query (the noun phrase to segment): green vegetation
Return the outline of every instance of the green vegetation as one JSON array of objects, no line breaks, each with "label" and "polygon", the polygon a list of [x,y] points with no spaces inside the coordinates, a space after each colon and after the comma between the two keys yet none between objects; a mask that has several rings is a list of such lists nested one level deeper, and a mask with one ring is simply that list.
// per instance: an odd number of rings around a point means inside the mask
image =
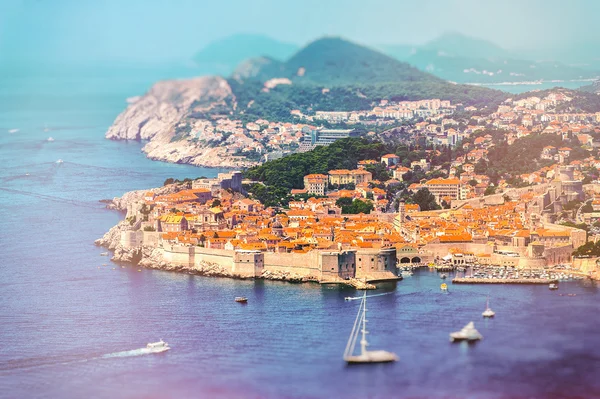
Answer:
[{"label": "green vegetation", "polygon": [[571,154],[569,158],[570,161],[587,157],[590,154],[585,150],[574,140],[565,143],[560,136],[552,134],[533,134],[528,136],[518,139],[510,146],[505,142],[501,142],[491,148],[488,153],[488,162],[481,160],[476,165],[475,172],[479,174],[485,174],[490,177],[491,181],[495,183],[502,177],[515,176],[536,171],[543,167],[551,165],[555,162],[549,160],[539,159],[544,146],[553,146],[559,148],[565,146],[572,148]]},{"label": "green vegetation", "polygon": [[[293,119],[289,112],[294,109],[298,109],[307,114],[312,114],[314,110],[333,111],[363,110],[371,108],[374,101],[385,99],[396,101],[437,98],[467,105],[474,105],[480,108],[487,106],[495,106],[508,97],[506,93],[476,86],[452,84],[374,50],[337,38],[325,38],[313,42],[297,53],[286,62],[277,64],[275,68],[272,63],[265,63],[263,68],[257,64],[258,69],[252,76],[242,80],[235,77],[228,80],[239,105],[237,113],[242,120],[254,120],[261,117],[271,120],[288,121]],[[262,92],[265,79],[286,77],[292,80],[293,85],[280,85],[268,92]],[[323,88],[329,89],[324,93]]]},{"label": "green vegetation", "polygon": [[600,241],[595,243],[590,241],[579,247],[572,253],[574,257],[595,257],[600,256]]},{"label": "green vegetation", "polygon": [[361,213],[368,214],[373,210],[373,204],[369,201],[364,201],[359,199],[355,199],[344,197],[337,200],[336,203],[337,206],[341,207],[343,214],[357,214]]},{"label": "green vegetation", "polygon": [[427,188],[423,188],[418,191],[414,194],[412,198],[412,202],[419,205],[421,211],[435,210],[442,209],[437,203],[434,196]]},{"label": "green vegetation", "polygon": [[376,159],[390,151],[391,147],[379,142],[372,142],[363,138],[348,138],[337,141],[329,146],[318,147],[310,152],[293,154],[249,169],[245,174],[245,178],[264,182],[266,186],[272,186],[289,189],[303,187],[303,177],[308,174],[327,174],[329,170],[338,169],[352,169],[356,168],[358,161],[366,159]]}]

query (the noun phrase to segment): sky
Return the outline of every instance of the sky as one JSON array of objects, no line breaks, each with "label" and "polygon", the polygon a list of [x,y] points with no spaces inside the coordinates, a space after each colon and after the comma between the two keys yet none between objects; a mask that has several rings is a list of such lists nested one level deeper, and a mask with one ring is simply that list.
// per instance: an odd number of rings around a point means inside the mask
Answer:
[{"label": "sky", "polygon": [[15,61],[46,63],[50,62],[89,63],[153,63],[188,60],[194,53],[213,40],[240,33],[257,33],[300,45],[325,35],[341,36],[363,44],[422,44],[446,32],[456,32],[492,41],[506,49],[526,49],[576,46],[583,42],[600,43],[600,27],[596,20],[600,15],[600,0],[387,0],[293,0],[209,0],[0,0],[0,64]]}]

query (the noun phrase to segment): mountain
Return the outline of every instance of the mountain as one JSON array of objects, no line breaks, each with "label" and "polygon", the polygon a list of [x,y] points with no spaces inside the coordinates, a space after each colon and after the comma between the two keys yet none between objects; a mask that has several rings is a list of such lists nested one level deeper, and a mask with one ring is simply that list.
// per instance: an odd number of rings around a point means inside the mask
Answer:
[{"label": "mountain", "polygon": [[592,84],[581,87],[580,90],[586,92],[595,93],[600,95],[600,80],[598,80],[592,83]]},{"label": "mountain", "polygon": [[481,58],[492,58],[505,57],[509,56],[509,52],[492,42],[481,39],[471,37],[458,33],[447,33],[421,46],[422,50],[436,51],[443,55],[455,57],[463,57],[470,58],[474,57]]},{"label": "mountain", "polygon": [[212,70],[212,74],[230,75],[237,66],[246,59],[257,57],[265,57],[280,60],[284,60],[288,58],[298,50],[298,46],[273,39],[266,36],[251,34],[237,34],[212,42],[198,52],[192,59],[204,70]]},{"label": "mountain", "polygon": [[588,69],[573,65],[568,65],[564,62],[553,61],[549,58],[543,60],[533,57],[523,58],[521,53],[506,50],[491,42],[454,33],[450,33],[442,36],[421,46],[379,46],[383,51],[397,59],[414,65],[421,70],[429,72],[441,78],[452,81],[466,83],[492,83],[534,81],[541,80],[552,81],[588,79],[599,75],[599,70]]},{"label": "mountain", "polygon": [[284,62],[278,63],[263,58],[245,61],[228,81],[240,106],[237,111],[242,119],[265,118],[272,120],[291,120],[290,111],[294,109],[309,113],[315,110],[334,111],[368,109],[381,99],[402,100],[413,100],[435,98],[460,103],[483,106],[493,104],[506,98],[506,93],[479,87],[453,84],[375,50],[339,38],[327,37],[310,43]]}]

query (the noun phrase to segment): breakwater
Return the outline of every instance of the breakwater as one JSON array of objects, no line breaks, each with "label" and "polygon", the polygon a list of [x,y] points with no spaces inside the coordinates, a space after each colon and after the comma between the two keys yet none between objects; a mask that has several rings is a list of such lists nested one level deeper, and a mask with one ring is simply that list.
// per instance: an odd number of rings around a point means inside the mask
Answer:
[{"label": "breakwater", "polygon": [[509,279],[489,278],[454,278],[452,281],[453,284],[525,284],[529,285],[534,284],[543,284],[547,285],[551,283],[558,283],[557,279],[528,278]]}]

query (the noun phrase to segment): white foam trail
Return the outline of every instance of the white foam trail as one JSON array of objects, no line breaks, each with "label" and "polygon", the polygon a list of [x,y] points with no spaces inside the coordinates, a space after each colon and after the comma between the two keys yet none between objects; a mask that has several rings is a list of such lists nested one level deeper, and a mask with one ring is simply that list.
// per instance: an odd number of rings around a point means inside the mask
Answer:
[{"label": "white foam trail", "polygon": [[160,352],[153,349],[147,348],[140,348],[140,349],[118,352],[108,354],[101,356],[101,358],[105,358],[126,357],[131,357],[145,355],[155,353],[160,353]]}]

